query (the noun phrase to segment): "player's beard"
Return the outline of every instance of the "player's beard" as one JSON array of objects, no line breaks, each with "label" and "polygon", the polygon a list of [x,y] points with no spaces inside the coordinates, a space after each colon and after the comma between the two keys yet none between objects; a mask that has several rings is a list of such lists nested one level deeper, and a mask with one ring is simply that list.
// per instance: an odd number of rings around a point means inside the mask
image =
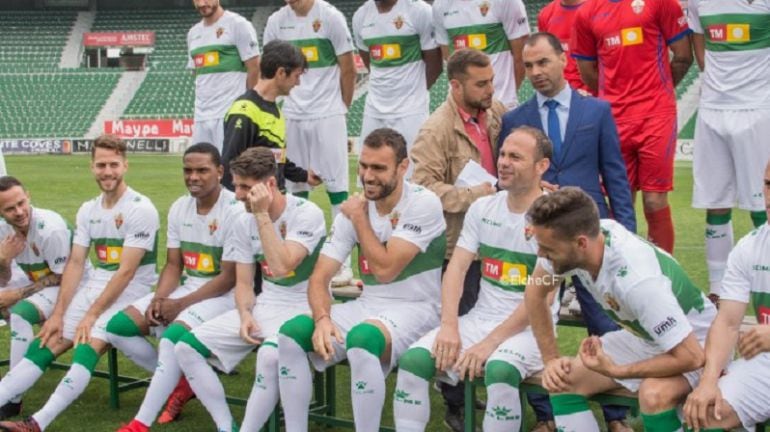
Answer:
[{"label": "player's beard", "polygon": [[123,177],[112,176],[114,177],[109,177],[97,179],[97,183],[101,191],[107,193],[117,190],[123,182]]},{"label": "player's beard", "polygon": [[[397,188],[398,184],[398,179],[395,174],[388,183],[384,183],[377,180],[373,180],[368,183],[364,181],[363,177],[361,177],[361,181],[364,187],[364,195],[368,200],[375,201],[383,199],[389,196]],[[366,187],[367,185],[372,186],[379,186],[379,191],[375,191],[369,192]]]},{"label": "player's beard", "polygon": [[566,273],[579,267],[580,263],[579,259],[577,255],[574,251],[571,251],[569,255],[564,259],[557,263],[557,262],[552,261],[552,265],[555,273],[561,275]]},{"label": "player's beard", "polygon": [[473,100],[465,99],[465,104],[470,108],[482,111],[484,111],[490,108],[492,104],[492,97],[487,99]]},{"label": "player's beard", "polygon": [[[209,6],[201,7],[197,8],[198,11],[202,18],[208,18],[212,16],[216,13],[220,6],[221,5],[217,2],[214,6]],[[203,11],[205,10],[206,12]]]}]

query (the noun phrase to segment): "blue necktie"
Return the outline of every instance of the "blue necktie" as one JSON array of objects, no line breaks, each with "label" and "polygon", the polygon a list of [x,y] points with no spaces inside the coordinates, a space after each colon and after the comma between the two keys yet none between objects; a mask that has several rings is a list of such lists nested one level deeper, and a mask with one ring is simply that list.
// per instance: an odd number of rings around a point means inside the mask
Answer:
[{"label": "blue necktie", "polygon": [[548,123],[547,130],[548,136],[552,143],[553,149],[553,156],[555,157],[559,155],[562,143],[559,118],[556,110],[559,105],[558,101],[551,99],[544,102],[548,109],[548,118],[547,116]]}]

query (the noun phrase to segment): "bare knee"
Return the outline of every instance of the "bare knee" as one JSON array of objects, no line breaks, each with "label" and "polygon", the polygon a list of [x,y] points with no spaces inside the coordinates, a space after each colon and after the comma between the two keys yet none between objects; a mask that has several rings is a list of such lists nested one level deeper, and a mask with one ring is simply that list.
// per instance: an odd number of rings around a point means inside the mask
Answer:
[{"label": "bare knee", "polygon": [[668,194],[664,192],[643,192],[642,197],[644,210],[647,212],[651,212],[659,210],[664,208],[669,205],[668,200]]},{"label": "bare knee", "polygon": [[643,413],[657,413],[671,409],[677,406],[689,389],[684,391],[680,391],[680,386],[675,384],[669,379],[658,379],[650,378],[642,381],[638,393],[640,408]]}]

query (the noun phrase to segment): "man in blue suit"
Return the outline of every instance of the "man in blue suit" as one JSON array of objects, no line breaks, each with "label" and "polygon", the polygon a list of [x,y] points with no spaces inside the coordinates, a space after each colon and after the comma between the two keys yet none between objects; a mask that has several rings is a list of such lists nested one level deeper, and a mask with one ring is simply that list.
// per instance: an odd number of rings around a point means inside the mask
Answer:
[{"label": "man in blue suit", "polygon": [[[526,75],[536,90],[536,95],[514,110],[504,115],[500,139],[506,138],[512,129],[524,125],[536,127],[547,133],[552,142],[554,151],[550,167],[542,179],[555,186],[578,186],[595,200],[602,218],[613,217],[631,231],[636,232],[636,220],[625,165],[621,155],[619,139],[609,103],[580,93],[569,87],[563,73],[567,60],[559,40],[552,33],[533,33],[525,43],[523,54]],[[588,292],[574,279],[573,283],[589,333],[600,335],[619,328],[601,309]],[[546,396],[529,395],[529,400],[536,412],[541,430],[554,430],[551,409]],[[631,430],[625,423],[626,409],[621,407],[605,406],[603,410],[609,431],[622,431]],[[607,192],[609,206],[602,190],[602,183]],[[545,367],[550,359],[544,359]]]}]

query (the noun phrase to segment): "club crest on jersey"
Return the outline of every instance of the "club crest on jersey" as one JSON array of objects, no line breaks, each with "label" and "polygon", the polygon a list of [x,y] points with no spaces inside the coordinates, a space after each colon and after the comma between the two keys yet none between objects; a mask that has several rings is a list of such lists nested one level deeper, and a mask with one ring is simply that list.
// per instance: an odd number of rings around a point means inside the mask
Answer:
[{"label": "club crest on jersey", "polygon": [[616,299],[612,296],[609,294],[605,294],[604,297],[605,302],[609,305],[611,309],[617,312],[620,310],[620,306]]},{"label": "club crest on jersey", "polygon": [[214,219],[208,224],[209,234],[212,235],[217,231],[218,227],[218,223],[217,219]]},{"label": "club crest on jersey", "polygon": [[642,13],[645,6],[645,4],[644,0],[633,0],[631,3],[631,7],[635,14],[640,14]]},{"label": "club crest on jersey", "polygon": [[40,256],[40,252],[36,244],[36,243],[33,242],[31,245],[31,249],[35,256]]},{"label": "club crest on jersey", "polygon": [[312,27],[313,31],[317,33],[321,28],[322,24],[320,20],[321,19],[315,19],[312,23]]},{"label": "club crest on jersey", "polygon": [[224,31],[225,30],[221,27],[218,27],[216,31],[216,37],[219,38],[223,35]]},{"label": "club crest on jersey", "polygon": [[391,223],[392,229],[395,229],[398,224],[400,216],[400,214],[398,211],[394,211],[390,214],[389,218]]},{"label": "club crest on jersey", "polygon": [[485,18],[490,8],[490,5],[488,1],[483,1],[483,2],[479,4],[479,10],[482,16]]},{"label": "club crest on jersey", "polygon": [[284,221],[282,221],[279,226],[279,231],[282,239],[285,239],[286,237],[287,229],[286,222]]},{"label": "club crest on jersey", "polygon": [[393,23],[396,29],[399,30],[403,27],[404,21],[403,17],[400,15],[394,19]]},{"label": "club crest on jersey", "polygon": [[43,230],[45,226],[45,225],[44,221],[40,221],[39,223],[38,221],[37,228],[39,230]]},{"label": "club crest on jersey", "polygon": [[114,218],[116,229],[120,229],[124,222],[124,219],[122,213],[118,213]]}]

